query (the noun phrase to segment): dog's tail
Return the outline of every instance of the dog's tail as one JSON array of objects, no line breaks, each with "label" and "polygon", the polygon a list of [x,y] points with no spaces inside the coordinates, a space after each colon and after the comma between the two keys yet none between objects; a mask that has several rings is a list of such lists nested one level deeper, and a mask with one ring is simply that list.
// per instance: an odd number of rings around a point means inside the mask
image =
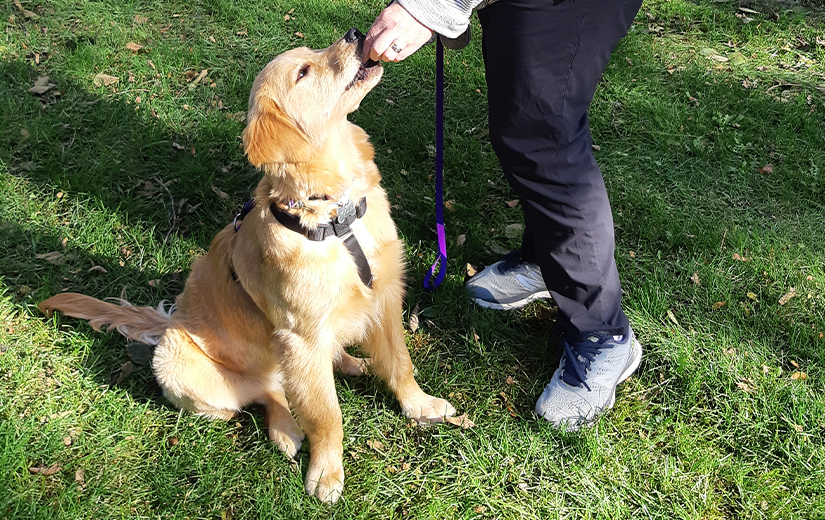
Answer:
[{"label": "dog's tail", "polygon": [[149,307],[137,307],[121,299],[115,299],[120,305],[111,304],[85,295],[74,293],[60,293],[40,303],[38,308],[50,318],[54,310],[58,310],[69,316],[87,320],[95,330],[101,331],[101,327],[106,326],[109,330],[114,329],[130,340],[152,345],[157,345],[171,321],[171,315],[174,311],[174,304],[168,309],[164,309],[164,302],[160,303],[157,308]]}]

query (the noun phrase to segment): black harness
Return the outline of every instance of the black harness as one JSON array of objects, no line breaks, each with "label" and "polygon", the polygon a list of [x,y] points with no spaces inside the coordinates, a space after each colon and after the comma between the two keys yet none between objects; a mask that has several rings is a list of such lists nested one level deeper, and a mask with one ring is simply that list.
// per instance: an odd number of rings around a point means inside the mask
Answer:
[{"label": "black harness", "polygon": [[[366,198],[362,198],[357,205],[352,201],[338,207],[337,217],[327,223],[321,224],[314,228],[308,228],[301,225],[299,216],[284,211],[275,203],[270,203],[270,210],[275,219],[282,225],[288,229],[304,236],[311,241],[322,241],[333,236],[340,238],[351,255],[356,265],[360,280],[368,287],[372,288],[373,276],[367,259],[351,228],[352,223],[357,219],[363,217],[367,209]],[[254,204],[251,200],[245,203],[241,212],[235,219],[235,232],[240,228],[240,222],[251,210]]]}]

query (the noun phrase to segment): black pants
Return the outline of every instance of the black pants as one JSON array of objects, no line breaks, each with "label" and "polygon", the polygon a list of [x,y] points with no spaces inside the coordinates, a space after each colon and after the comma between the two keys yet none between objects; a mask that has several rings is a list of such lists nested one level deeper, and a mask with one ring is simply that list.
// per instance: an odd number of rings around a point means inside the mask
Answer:
[{"label": "black pants", "polygon": [[565,335],[601,330],[624,335],[628,329],[628,320],[621,308],[621,288],[614,255],[615,245],[612,215],[602,175],[593,155],[588,115],[588,108],[612,50],[628,30],[641,4],[641,0],[569,0],[555,5],[549,0],[501,0],[478,12],[483,30],[483,47],[488,88],[489,122],[491,141],[509,183],[519,196],[526,224],[522,247],[525,258],[538,264],[548,289],[560,310],[558,324]]}]

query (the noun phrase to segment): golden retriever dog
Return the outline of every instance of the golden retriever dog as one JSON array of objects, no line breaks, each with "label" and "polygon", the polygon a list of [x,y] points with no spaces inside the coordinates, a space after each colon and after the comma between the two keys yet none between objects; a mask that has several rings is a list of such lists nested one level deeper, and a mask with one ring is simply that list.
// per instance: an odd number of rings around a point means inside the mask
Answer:
[{"label": "golden retriever dog", "polygon": [[[205,256],[196,259],[173,314],[155,308],[106,303],[81,294],[63,293],[41,302],[40,309],[49,316],[55,310],[86,320],[97,330],[106,325],[135,340],[156,344],[151,366],[166,397],[178,407],[202,415],[226,420],[251,403],[264,404],[269,437],[289,457],[295,457],[305,436],[309,441],[309,464],[304,489],[324,501],[334,502],[341,496],[344,480],[342,419],[334,382],[334,367],[348,374],[362,374],[368,368],[384,379],[398,400],[405,416],[423,423],[442,421],[456,412],[448,401],[425,394],[415,380],[402,326],[402,299],[405,287],[402,243],[398,238],[367,134],[346,119],[381,78],[383,68],[374,62],[362,63],[363,35],[354,29],[325,50],[298,48],[283,53],[268,63],[253,83],[243,141],[248,160],[264,172],[244,219],[218,232]],[[358,343],[371,359],[352,358],[344,348]]]}]

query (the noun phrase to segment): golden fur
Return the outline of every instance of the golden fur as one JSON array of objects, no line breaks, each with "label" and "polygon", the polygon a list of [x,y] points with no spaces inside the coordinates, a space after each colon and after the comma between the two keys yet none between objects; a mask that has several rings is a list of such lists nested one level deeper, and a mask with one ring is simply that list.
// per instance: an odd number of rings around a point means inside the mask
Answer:
[{"label": "golden fur", "polygon": [[[306,434],[310,444],[310,460],[305,482],[306,491],[325,501],[337,501],[343,489],[342,420],[333,379],[334,366],[349,374],[362,374],[368,365],[387,382],[406,416],[423,422],[440,421],[456,412],[448,402],[425,394],[413,378],[413,368],[405,343],[402,323],[403,247],[397,235],[366,132],[345,119],[381,77],[382,67],[363,68],[360,59],[360,41],[340,40],[325,50],[293,49],[273,59],[255,79],[249,101],[248,124],[242,137],[249,161],[265,173],[256,190],[254,206],[237,233],[230,224],[214,238],[207,255],[196,260],[172,316],[159,309],[105,303],[84,295],[64,293],[42,302],[39,308],[48,314],[55,310],[118,330],[130,338],[157,343],[152,370],[168,399],[179,407],[206,416],[227,419],[254,401],[265,405],[269,437],[289,457],[295,456]],[[345,193],[353,200],[367,199],[368,212],[351,226],[370,264],[374,278],[372,289],[362,283],[351,255],[338,237],[314,242],[276,222],[269,208],[271,202],[304,201],[307,207],[290,211],[300,216],[302,224],[310,228],[328,219],[330,200],[309,199],[314,195]],[[359,343],[372,359],[351,358],[343,348]]]}]

